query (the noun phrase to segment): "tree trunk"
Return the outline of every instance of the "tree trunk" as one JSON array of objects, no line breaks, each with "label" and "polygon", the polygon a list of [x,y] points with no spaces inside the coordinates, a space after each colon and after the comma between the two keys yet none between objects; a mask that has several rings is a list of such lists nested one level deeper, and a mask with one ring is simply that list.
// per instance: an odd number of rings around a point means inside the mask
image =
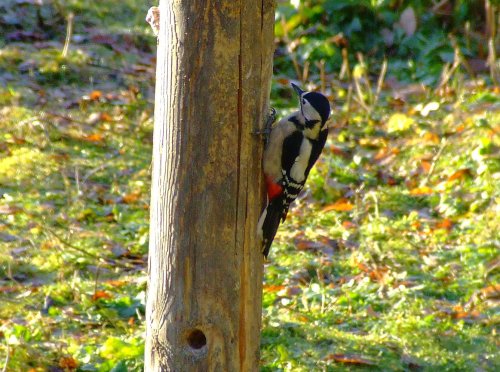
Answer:
[{"label": "tree trunk", "polygon": [[272,68],[274,11],[274,0],[160,0],[160,26],[157,64],[149,264],[149,284],[146,314],[147,328],[145,358],[145,371],[257,371],[259,367],[259,341],[261,320],[262,272],[263,257],[256,236],[256,228],[263,201],[261,165],[263,142],[251,132],[261,128],[267,114]]}]

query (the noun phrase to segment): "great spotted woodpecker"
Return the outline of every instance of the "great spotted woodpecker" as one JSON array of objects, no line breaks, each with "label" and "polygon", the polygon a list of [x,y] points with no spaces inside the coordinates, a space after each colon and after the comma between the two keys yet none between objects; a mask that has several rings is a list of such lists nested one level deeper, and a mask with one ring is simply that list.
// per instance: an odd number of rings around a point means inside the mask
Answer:
[{"label": "great spotted woodpecker", "polygon": [[290,204],[297,198],[304,185],[312,167],[320,155],[325,144],[328,132],[326,124],[330,114],[330,105],[328,99],[321,93],[304,91],[292,83],[292,87],[299,96],[300,102],[300,110],[283,119],[271,130],[268,143],[264,153],[264,173],[267,192],[267,205],[259,220],[258,227],[258,234],[262,241],[262,252],[267,258],[272,243],[281,222],[285,221]]}]

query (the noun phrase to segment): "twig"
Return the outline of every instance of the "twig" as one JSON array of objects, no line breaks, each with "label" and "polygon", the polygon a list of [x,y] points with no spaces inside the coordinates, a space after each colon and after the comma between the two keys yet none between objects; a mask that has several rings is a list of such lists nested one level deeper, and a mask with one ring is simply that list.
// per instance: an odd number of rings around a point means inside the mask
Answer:
[{"label": "twig", "polygon": [[[101,164],[101,165],[89,171],[82,179],[82,185],[84,185],[91,176],[100,171],[110,166],[111,165],[108,161],[108,163]],[[108,160],[111,160],[113,159],[117,156],[115,155]]]},{"label": "twig", "polygon": [[377,220],[380,219],[379,208],[379,204],[377,195],[375,191],[371,191],[365,195],[365,199],[366,197],[370,197],[373,199],[374,203],[374,208],[375,216]]},{"label": "twig", "polygon": [[342,80],[346,77],[349,79],[351,78],[351,73],[349,65],[348,54],[348,52],[346,48],[342,48],[342,64],[341,69],[339,75],[339,79]]},{"label": "twig", "polygon": [[443,68],[443,72],[442,70],[440,82],[437,88],[436,87],[436,92],[440,91],[448,82],[451,78],[455,71],[459,66],[460,65],[459,60],[455,58],[452,66],[450,68],[450,64],[448,62]]},{"label": "twig", "polygon": [[358,102],[362,107],[364,109],[367,111],[370,111],[370,109],[364,100],[363,95],[359,81],[360,80],[356,77],[354,77],[354,83],[358,97]]},{"label": "twig", "polygon": [[447,143],[446,137],[441,139],[441,144],[439,149],[435,156],[434,156],[428,173],[423,183],[423,186],[427,185],[435,169],[437,163],[440,158]]},{"label": "twig", "polygon": [[41,118],[42,117],[45,115],[49,116],[63,119],[68,121],[73,122],[80,124],[88,124],[84,122],[84,121],[73,118],[66,115],[61,114],[52,112],[44,111],[40,112],[40,114]]},{"label": "twig", "polygon": [[496,52],[494,44],[494,39],[490,38],[488,42],[488,50],[489,48],[488,60],[487,62],[489,66],[490,72],[490,76],[492,80],[495,84],[500,85],[500,76],[497,66],[497,61]]},{"label": "twig", "polygon": [[316,63],[316,65],[320,71],[321,90],[323,92],[325,92],[326,88],[326,84],[325,67],[325,60],[323,59]]},{"label": "twig", "polygon": [[[300,67],[297,60],[295,56],[290,49],[291,48],[286,48],[289,53],[291,59],[298,79],[302,82],[304,81],[302,79],[303,75],[300,70]],[[286,25],[286,20],[284,16],[282,16],[281,21],[280,19],[284,34],[284,40],[287,45],[290,45],[291,42],[288,33]]]},{"label": "twig", "polygon": [[96,268],[95,280],[94,285],[94,296],[96,295],[98,286],[98,282],[100,271],[101,266],[99,263]]},{"label": "twig", "polygon": [[488,55],[487,64],[490,70],[490,76],[492,80],[495,84],[500,84],[500,78],[497,63],[496,49],[495,45],[496,33],[496,19],[495,15],[496,11],[496,7],[488,0],[486,0],[485,4],[486,18],[486,32],[488,36]]},{"label": "twig", "polygon": [[347,113],[350,113],[351,112],[352,96],[353,95],[352,92],[353,88],[351,83],[348,88],[347,95],[346,99]]},{"label": "twig", "polygon": [[306,82],[308,79],[310,64],[310,62],[309,61],[305,61],[302,76],[302,82]]},{"label": "twig", "polygon": [[372,94],[373,94],[369,78],[367,72],[368,69],[366,64],[364,60],[363,54],[360,52],[358,52],[357,55],[358,60],[360,64],[364,67],[363,69],[363,73],[365,80],[367,88],[368,94],[369,99],[368,100],[369,102],[373,102],[373,98]]},{"label": "twig", "polygon": [[74,245],[63,238],[53,230],[47,226],[45,225],[43,228],[43,230],[48,232],[60,242],[66,246],[83,254],[87,256],[95,259],[102,262],[107,263],[108,263],[107,260],[83,249]]},{"label": "twig", "polygon": [[74,13],[70,12],[68,15],[67,21],[67,25],[65,43],[63,49],[62,54],[61,54],[63,58],[67,57],[68,51],[72,36],[73,23],[74,17]]},{"label": "twig", "polygon": [[382,64],[381,70],[377,83],[377,87],[373,102],[371,106],[372,106],[372,110],[374,109],[378,101],[382,88],[385,77],[387,70],[387,59],[384,59],[383,63]]},{"label": "twig", "polygon": [[467,71],[471,77],[475,77],[475,73],[465,57],[461,51],[460,47],[456,38],[452,35],[450,35],[450,40],[453,47],[455,51],[455,58],[458,58],[460,64],[462,64]]},{"label": "twig", "polygon": [[10,347],[7,341],[6,343],[6,355],[4,365],[2,369],[2,372],[6,372],[10,357]]},{"label": "twig", "polygon": [[70,248],[96,260],[101,263],[108,265],[117,266],[124,268],[132,268],[135,266],[122,263],[115,260],[110,259],[101,257],[95,254],[89,252],[81,248],[74,245],[63,238],[48,226],[44,225],[43,230],[48,232],[54,237],[61,243],[69,248]]}]

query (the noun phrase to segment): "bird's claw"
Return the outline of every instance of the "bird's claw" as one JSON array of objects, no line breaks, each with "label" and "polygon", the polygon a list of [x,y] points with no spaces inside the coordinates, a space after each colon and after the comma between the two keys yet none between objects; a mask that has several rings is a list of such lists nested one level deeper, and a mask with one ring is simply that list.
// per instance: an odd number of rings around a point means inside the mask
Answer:
[{"label": "bird's claw", "polygon": [[276,121],[276,109],[272,108],[271,106],[269,114],[267,116],[262,130],[256,130],[252,132],[252,134],[257,135],[263,135],[265,139],[266,144],[267,143],[269,135],[271,132],[273,123]]}]

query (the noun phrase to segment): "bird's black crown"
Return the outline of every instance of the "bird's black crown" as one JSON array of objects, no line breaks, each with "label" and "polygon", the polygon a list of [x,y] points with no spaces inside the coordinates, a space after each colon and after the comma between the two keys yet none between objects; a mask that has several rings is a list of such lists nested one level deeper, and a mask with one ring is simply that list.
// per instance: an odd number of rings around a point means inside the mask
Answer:
[{"label": "bird's black crown", "polygon": [[330,104],[327,98],[323,94],[316,92],[309,92],[304,94],[303,98],[307,99],[309,102],[320,115],[322,119],[322,123],[325,123],[328,119],[330,115],[331,107],[330,109]]}]

